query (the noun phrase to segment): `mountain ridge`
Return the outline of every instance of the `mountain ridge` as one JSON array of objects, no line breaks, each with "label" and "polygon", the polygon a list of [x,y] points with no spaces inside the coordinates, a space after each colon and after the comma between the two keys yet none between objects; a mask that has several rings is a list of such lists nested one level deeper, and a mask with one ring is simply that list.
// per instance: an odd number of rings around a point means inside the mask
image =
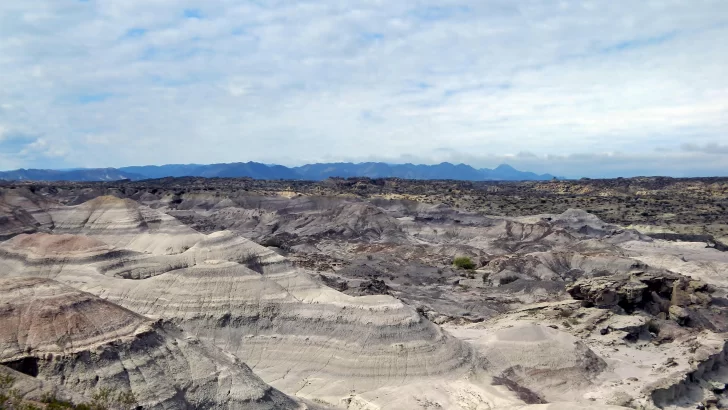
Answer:
[{"label": "mountain ridge", "polygon": [[94,168],[63,170],[42,169],[22,169],[0,172],[0,180],[12,180],[19,181],[23,180],[36,181],[78,181],[82,182],[95,181],[114,181],[124,179],[138,180],[142,179],[146,179],[144,175],[128,172],[115,168]]},{"label": "mountain ridge", "polygon": [[557,178],[550,174],[538,174],[526,171],[520,171],[507,164],[502,164],[494,169],[485,168],[477,169],[469,165],[444,162],[432,165],[416,164],[392,164],[381,162],[370,162],[354,163],[348,162],[316,163],[293,167],[249,161],[245,162],[206,164],[177,164],[134,166],[115,168],[96,168],[65,170],[37,169],[22,169],[0,172],[0,180],[61,181],[109,181],[125,179],[135,180],[193,176],[209,178],[218,177],[247,177],[258,179],[324,180],[328,178],[339,177],[399,178],[421,180],[464,180],[468,181],[499,180],[515,181],[526,180],[549,180]]}]

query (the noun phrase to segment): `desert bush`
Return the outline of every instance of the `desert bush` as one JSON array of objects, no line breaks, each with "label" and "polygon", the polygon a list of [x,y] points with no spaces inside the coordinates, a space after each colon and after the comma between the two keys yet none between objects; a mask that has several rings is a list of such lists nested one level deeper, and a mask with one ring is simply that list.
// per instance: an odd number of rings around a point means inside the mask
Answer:
[{"label": "desert bush", "polygon": [[2,374],[1,376],[0,374],[0,391],[3,391],[11,387],[14,383],[15,379],[11,376],[6,374]]},{"label": "desert bush", "polygon": [[133,410],[136,406],[136,399],[131,391],[123,391],[118,394],[116,398],[116,406],[121,410]]},{"label": "desert bush", "polygon": [[113,399],[113,391],[108,388],[100,388],[92,397],[92,401],[90,407],[93,409],[109,409],[112,403]]},{"label": "desert bush", "polygon": [[9,389],[13,386],[15,379],[11,376],[3,373],[0,377],[0,409],[10,408],[12,404],[13,395],[14,391]]},{"label": "desert bush", "polygon": [[263,264],[259,255],[254,253],[250,252],[244,254],[238,259],[238,263],[239,263],[254,271],[263,274]]},{"label": "desert bush", "polygon": [[92,400],[90,404],[84,404],[74,407],[78,410],[131,410],[136,408],[136,399],[131,391],[124,391],[117,393],[113,390],[109,388],[101,388],[92,396]]},{"label": "desert bush", "polygon": [[460,256],[462,257],[456,257],[453,261],[453,265],[459,268],[464,269],[471,270],[475,268],[475,265],[470,258],[465,256]]},{"label": "desert bush", "polygon": [[457,231],[453,229],[448,229],[450,230],[446,230],[443,236],[448,239],[455,239],[459,237],[459,235]]},{"label": "desert bush", "polygon": [[43,394],[40,401],[43,405],[39,407],[22,399],[19,393],[14,389],[7,392],[7,390],[15,382],[12,377],[5,375],[0,375],[0,409],[5,410],[74,410],[130,410],[138,408],[135,397],[131,391],[123,391],[117,394],[113,389],[106,388],[99,389],[92,397],[92,401],[88,403],[74,404],[70,402],[58,399],[54,393],[47,393]]},{"label": "desert bush", "polygon": [[59,400],[54,394],[48,393],[44,393],[40,401],[46,405],[46,410],[54,410],[73,409],[77,408],[72,403],[65,401]]}]

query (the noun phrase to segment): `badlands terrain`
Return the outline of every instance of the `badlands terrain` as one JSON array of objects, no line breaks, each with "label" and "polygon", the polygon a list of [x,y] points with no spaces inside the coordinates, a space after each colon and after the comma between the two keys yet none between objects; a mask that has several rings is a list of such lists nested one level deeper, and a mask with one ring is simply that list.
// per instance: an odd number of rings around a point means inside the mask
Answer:
[{"label": "badlands terrain", "polygon": [[674,409],[727,408],[728,274],[728,180],[659,178],[501,183],[354,178],[315,182],[238,179],[173,178],[135,182],[85,183],[0,182],[0,408],[71,406],[92,403],[106,408],[185,409],[523,409]]}]

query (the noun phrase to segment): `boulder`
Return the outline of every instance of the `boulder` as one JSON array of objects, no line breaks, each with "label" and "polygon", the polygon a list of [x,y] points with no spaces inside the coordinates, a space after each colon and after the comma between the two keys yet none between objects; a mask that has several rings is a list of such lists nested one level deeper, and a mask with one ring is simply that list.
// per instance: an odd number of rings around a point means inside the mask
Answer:
[{"label": "boulder", "polygon": [[639,281],[634,281],[625,276],[611,276],[609,277],[601,277],[581,280],[567,287],[567,291],[574,299],[587,301],[597,307],[602,308],[610,308],[618,306],[633,306],[642,304],[644,295],[648,289],[647,285]]},{"label": "boulder", "polygon": [[697,323],[704,323],[696,313],[709,306],[712,301],[711,288],[703,282],[690,279],[684,276],[669,272],[657,273],[636,272],[629,275],[620,275],[583,279],[567,287],[567,291],[574,299],[582,300],[591,305],[606,309],[620,308],[629,313],[639,310],[643,311],[659,318],[668,317],[682,325],[687,325],[695,318]]},{"label": "boulder", "polygon": [[679,324],[683,325],[687,324],[690,317],[690,314],[688,310],[682,307],[676,305],[672,305],[669,309],[669,315],[671,320],[673,320]]}]

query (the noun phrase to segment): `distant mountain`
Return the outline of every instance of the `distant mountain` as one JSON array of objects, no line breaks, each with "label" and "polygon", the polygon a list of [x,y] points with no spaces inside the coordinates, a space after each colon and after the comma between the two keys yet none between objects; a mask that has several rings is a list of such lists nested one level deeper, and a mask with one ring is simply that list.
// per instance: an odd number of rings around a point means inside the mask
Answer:
[{"label": "distant mountain", "polygon": [[204,166],[198,169],[198,174],[193,176],[210,177],[248,177],[256,179],[302,179],[300,175],[293,170],[284,166],[278,165],[269,165],[253,162],[246,163],[216,164]]},{"label": "distant mountain", "polygon": [[485,168],[480,170],[483,174],[483,178],[487,180],[550,180],[554,178],[554,176],[549,174],[541,174],[541,175],[531,172],[519,171],[507,164],[503,164],[492,170]]},{"label": "distant mountain", "polygon": [[280,165],[270,165],[254,162],[248,162],[246,163],[226,163],[205,165],[191,164],[184,165],[176,164],[157,166],[137,166],[118,168],[122,171],[141,174],[150,179],[154,178],[175,177],[191,176],[211,178],[214,177],[248,177],[256,179],[302,179],[300,175],[291,169]]},{"label": "distant mountain", "polygon": [[312,164],[294,168],[303,179],[320,180],[332,177],[350,177],[355,176],[377,178],[396,177],[410,179],[444,179],[467,180],[482,180],[483,176],[479,170],[465,164],[454,165],[446,162],[436,165],[392,164],[378,162],[356,163],[334,163]]},{"label": "distant mountain", "polygon": [[142,175],[148,179],[154,179],[168,177],[174,177],[191,176],[196,175],[196,170],[204,165],[192,164],[188,164],[184,165],[180,164],[168,164],[170,165],[154,166],[156,165],[148,166],[132,166],[119,168],[120,171]]},{"label": "distant mountain", "polygon": [[136,180],[145,179],[143,175],[123,171],[113,168],[103,168],[101,169],[84,169],[62,170],[26,169],[22,169],[4,172],[0,172],[0,180],[9,180],[20,181],[24,180],[39,181],[112,181],[126,179]]},{"label": "distant mountain", "polygon": [[293,168],[300,174],[303,179],[318,180],[334,177],[345,177],[360,176],[374,178],[395,177],[411,179],[446,179],[475,181],[484,180],[551,180],[555,176],[548,174],[539,175],[531,172],[519,171],[508,165],[502,165],[494,169],[476,169],[468,165],[462,164],[455,165],[447,162],[435,165],[392,164],[368,162],[356,164],[352,163],[333,163],[311,164]]},{"label": "distant mountain", "polygon": [[528,180],[550,180],[555,177],[547,173],[541,175],[530,172],[519,171],[508,165],[501,165],[494,169],[477,169],[465,164],[440,163],[435,165],[391,164],[380,162],[352,163],[319,163],[290,168],[279,165],[270,165],[254,162],[245,163],[229,163],[202,165],[196,164],[174,164],[158,166],[135,166],[119,168],[66,170],[62,171],[52,170],[23,170],[0,172],[0,179],[19,180],[65,180],[88,181],[107,181],[123,179],[135,180],[190,176],[210,178],[215,177],[248,177],[256,179],[279,179],[322,180],[332,177],[357,177],[386,178],[393,177],[424,180],[431,179],[445,179],[474,181],[489,180],[505,180],[509,181]]}]

